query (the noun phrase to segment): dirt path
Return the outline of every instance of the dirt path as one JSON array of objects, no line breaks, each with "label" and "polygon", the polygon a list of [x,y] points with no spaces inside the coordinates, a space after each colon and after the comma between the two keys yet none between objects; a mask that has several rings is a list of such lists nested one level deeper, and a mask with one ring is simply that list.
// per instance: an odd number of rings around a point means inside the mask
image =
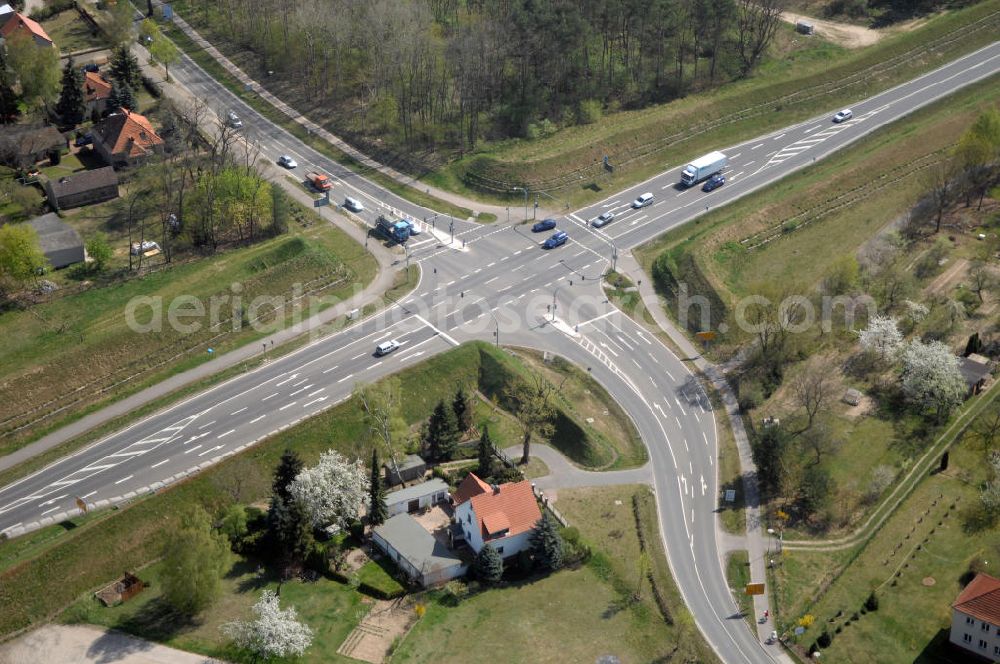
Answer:
[{"label": "dirt path", "polygon": [[876,29],[826,20],[791,12],[782,12],[781,19],[793,25],[800,19],[812,23],[815,27],[815,33],[830,41],[846,48],[854,49],[873,45],[886,36],[899,32],[909,31],[924,23],[926,19],[918,19],[898,24],[886,29]]}]

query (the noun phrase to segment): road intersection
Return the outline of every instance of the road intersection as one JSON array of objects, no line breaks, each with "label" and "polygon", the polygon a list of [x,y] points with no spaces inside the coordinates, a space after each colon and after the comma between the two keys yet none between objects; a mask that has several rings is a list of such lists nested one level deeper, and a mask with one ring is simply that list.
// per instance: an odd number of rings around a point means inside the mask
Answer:
[{"label": "road intersection", "polygon": [[[685,364],[651,333],[607,303],[600,280],[619,255],[679,225],[791,173],[938,98],[1000,71],[999,41],[928,74],[854,105],[855,118],[834,127],[825,115],[725,149],[730,158],[726,185],[711,193],[677,187],[680,166],[558,220],[571,239],[564,247],[545,252],[529,226],[498,224],[488,226],[452,219],[409,203],[323,156],[244,104],[187,58],[171,68],[172,76],[221,116],[234,109],[244,121],[246,133],[269,159],[289,153],[300,163],[296,173],[320,169],[334,177],[333,203],[348,195],[363,200],[367,209],[357,217],[371,227],[379,211],[391,211],[429,222],[424,234],[412,238],[405,259],[420,266],[420,280],[412,293],[390,308],[165,409],[0,490],[0,530],[14,536],[64,517],[74,509],[76,497],[99,508],[165,486],[347,399],[357,382],[371,382],[467,341],[480,340],[552,351],[589,370],[630,415],[648,448],[662,536],[675,580],[700,629],[723,661],[767,662],[777,655],[747,628],[728,589],[716,539],[717,437],[711,403]],[[373,355],[376,343],[396,338],[402,346],[387,357]],[[610,209],[617,218],[598,232],[589,220]],[[630,201],[647,190],[655,195],[652,206],[632,210]]]}]

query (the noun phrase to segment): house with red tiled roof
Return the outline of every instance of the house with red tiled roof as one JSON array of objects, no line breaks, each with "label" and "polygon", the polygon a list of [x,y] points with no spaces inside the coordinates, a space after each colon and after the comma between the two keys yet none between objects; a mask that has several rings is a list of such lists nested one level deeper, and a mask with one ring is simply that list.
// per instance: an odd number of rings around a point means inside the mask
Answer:
[{"label": "house with red tiled roof", "polygon": [[1000,662],[1000,580],[980,572],[964,589],[952,605],[953,614],[949,640],[951,644],[975,656],[982,661],[993,662]]},{"label": "house with red tiled roof", "polygon": [[0,35],[4,40],[8,39],[17,32],[22,31],[33,39],[36,45],[42,47],[51,47],[54,45],[52,40],[41,25],[37,22],[26,16],[18,12],[14,12],[3,16],[7,16],[0,28]]},{"label": "house with red tiled roof", "polygon": [[455,508],[453,536],[458,540],[463,539],[477,554],[487,542],[505,558],[511,557],[528,548],[536,524],[541,518],[541,513],[530,481],[525,481],[490,486],[471,472],[452,495]]},{"label": "house with red tiled roof", "polygon": [[124,109],[120,110],[93,126],[94,147],[107,163],[116,168],[133,165],[162,150],[164,141],[156,134],[147,118],[141,114]]},{"label": "house with red tiled roof", "polygon": [[88,113],[96,112],[100,113],[104,111],[112,90],[112,85],[100,72],[86,71],[85,73],[83,87],[84,99]]}]

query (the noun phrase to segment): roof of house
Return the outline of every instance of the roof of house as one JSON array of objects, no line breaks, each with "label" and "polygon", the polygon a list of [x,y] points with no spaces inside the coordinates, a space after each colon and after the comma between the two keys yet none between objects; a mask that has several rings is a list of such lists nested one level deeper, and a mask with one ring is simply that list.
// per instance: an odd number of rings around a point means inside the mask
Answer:
[{"label": "roof of house", "polygon": [[10,4],[2,4],[0,7],[0,17],[14,12],[14,10]]},{"label": "roof of house", "polygon": [[975,385],[986,378],[990,375],[990,367],[970,358],[963,357],[959,357],[958,360],[960,370],[966,382],[970,387]]},{"label": "roof of house", "polygon": [[34,36],[43,39],[51,44],[53,40],[49,36],[44,29],[39,23],[20,13],[14,12],[13,16],[9,17],[0,29],[0,34],[5,38],[9,37],[14,31],[22,27]]},{"label": "roof of house", "polygon": [[386,505],[392,505],[417,499],[437,493],[442,491],[447,492],[448,486],[446,482],[439,478],[434,478],[429,481],[387,493],[385,497],[385,501]]},{"label": "roof of house", "polygon": [[115,155],[124,153],[129,157],[136,157],[145,155],[154,147],[163,143],[162,139],[156,134],[147,118],[141,114],[121,108],[120,111],[107,117],[94,127],[95,135],[107,148],[110,154]]},{"label": "roof of house", "polygon": [[109,186],[117,186],[119,181],[117,173],[110,165],[93,170],[77,172],[50,182],[49,185],[54,196],[58,198]]},{"label": "roof of house", "polygon": [[475,496],[485,493],[490,492],[492,489],[490,485],[486,483],[473,473],[469,473],[459,485],[453,495],[453,499],[456,506],[465,502]]},{"label": "roof of house", "polygon": [[955,601],[952,606],[956,610],[985,622],[995,625],[1000,625],[1000,580],[984,573],[978,573],[974,579],[968,584]]},{"label": "roof of house", "polygon": [[540,511],[530,482],[526,480],[520,482],[503,484],[470,498],[472,508],[478,520],[484,539],[497,535],[506,530],[505,536],[512,536],[532,530],[541,517]]},{"label": "roof of house", "polygon": [[112,84],[108,81],[98,72],[86,71],[84,82],[84,98],[87,102],[105,99],[110,96],[112,89]]},{"label": "roof of house", "polygon": [[38,233],[40,247],[44,253],[48,254],[70,248],[82,247],[83,242],[81,237],[77,231],[61,220],[56,213],[48,213],[26,222]]},{"label": "roof of house", "polygon": [[373,531],[422,573],[463,563],[462,559],[437,539],[408,514],[403,513],[393,516],[380,526]]},{"label": "roof of house", "polygon": [[[400,472],[414,468],[426,466],[426,461],[420,456],[416,454],[409,454],[404,457],[401,463],[398,464],[398,468]],[[392,471],[393,466],[390,460],[382,465]]]},{"label": "roof of house", "polygon": [[13,145],[19,156],[43,152],[50,149],[63,147],[66,142],[65,137],[54,127],[50,125],[43,126],[6,126],[0,138],[0,142],[9,145]]}]

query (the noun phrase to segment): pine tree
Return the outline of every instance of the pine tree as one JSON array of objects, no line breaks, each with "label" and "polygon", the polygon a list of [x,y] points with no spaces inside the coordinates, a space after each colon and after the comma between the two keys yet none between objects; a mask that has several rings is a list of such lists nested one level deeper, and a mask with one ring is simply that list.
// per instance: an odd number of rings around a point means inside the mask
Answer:
[{"label": "pine tree", "polygon": [[482,478],[488,478],[492,476],[495,463],[495,447],[490,437],[488,426],[484,423],[478,447],[478,463],[477,474]]},{"label": "pine tree", "polygon": [[289,496],[287,500],[283,500],[276,494],[272,496],[268,514],[269,533],[272,545],[272,553],[280,561],[283,576],[287,577],[294,576],[300,569],[313,540],[310,516],[301,504]]},{"label": "pine tree", "polygon": [[121,88],[128,88],[134,93],[141,86],[142,82],[141,70],[138,60],[130,51],[127,46],[124,45],[117,48],[112,56],[110,72],[113,80],[118,83]]},{"label": "pine tree", "polygon": [[129,87],[123,86],[119,86],[116,94],[114,86],[109,101],[109,106],[112,106],[111,102],[114,100],[113,106],[133,111],[137,109],[138,105],[133,92]]},{"label": "pine tree", "polygon": [[530,538],[532,555],[536,563],[545,569],[554,570],[559,569],[563,563],[563,541],[552,522],[546,514],[535,524],[535,528]]},{"label": "pine tree", "polygon": [[500,555],[493,546],[487,542],[482,548],[477,555],[474,562],[474,570],[476,578],[485,583],[493,585],[499,583],[502,577],[503,571],[503,561]]},{"label": "pine tree", "polygon": [[84,118],[86,108],[83,93],[83,86],[84,78],[80,69],[76,67],[73,57],[69,57],[64,68],[62,78],[62,87],[56,110],[64,123],[75,126],[81,122]]},{"label": "pine tree", "polygon": [[465,389],[460,387],[456,392],[452,403],[452,407],[455,413],[459,429],[462,433],[468,431],[472,428],[473,422],[473,404],[468,395]]},{"label": "pine tree", "polygon": [[461,434],[458,428],[458,423],[453,409],[448,407],[442,399],[435,408],[428,424],[427,441],[432,459],[436,461],[449,460],[454,453]]},{"label": "pine tree", "polygon": [[13,76],[8,69],[5,49],[0,48],[0,124],[7,124],[13,122],[19,112],[19,108],[17,102],[17,96],[12,87]]},{"label": "pine tree", "polygon": [[286,448],[280,460],[274,475],[274,479],[272,485],[272,494],[280,497],[282,501],[286,501],[290,496],[288,489],[288,485],[302,472],[304,465],[299,456],[289,448]]},{"label": "pine tree", "polygon": [[385,489],[380,471],[380,467],[377,449],[373,449],[371,467],[371,474],[369,492],[369,499],[370,505],[368,515],[368,520],[371,527],[375,527],[384,523],[388,516],[385,501]]}]

